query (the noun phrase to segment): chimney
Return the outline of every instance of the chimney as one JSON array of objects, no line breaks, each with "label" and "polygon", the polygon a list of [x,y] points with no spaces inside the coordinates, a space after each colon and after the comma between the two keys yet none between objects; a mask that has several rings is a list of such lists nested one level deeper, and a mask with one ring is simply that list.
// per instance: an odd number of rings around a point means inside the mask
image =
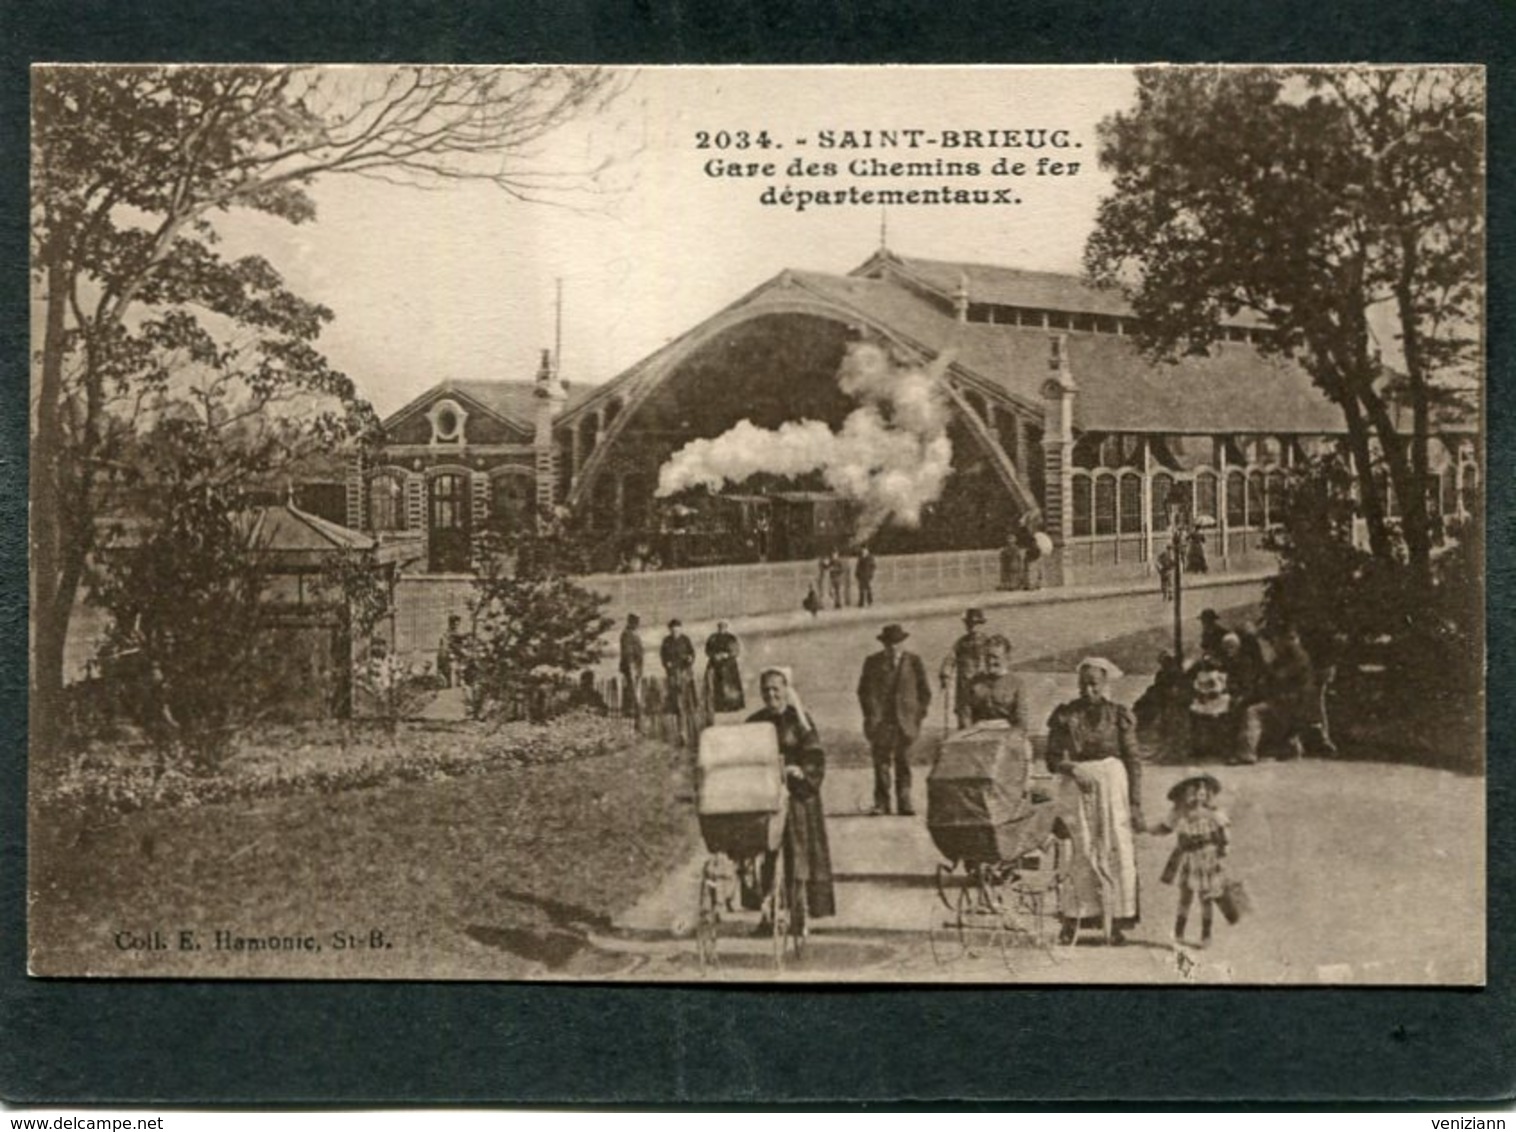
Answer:
[{"label": "chimney", "polygon": [[566,400],[567,392],[561,380],[552,351],[544,348],[541,352],[541,361],[536,375],[534,392],[537,397],[544,398],[560,406]]},{"label": "chimney", "polygon": [[969,293],[968,280],[966,272],[960,272],[958,286],[954,296],[954,307],[956,319],[960,323],[967,323],[969,304]]}]

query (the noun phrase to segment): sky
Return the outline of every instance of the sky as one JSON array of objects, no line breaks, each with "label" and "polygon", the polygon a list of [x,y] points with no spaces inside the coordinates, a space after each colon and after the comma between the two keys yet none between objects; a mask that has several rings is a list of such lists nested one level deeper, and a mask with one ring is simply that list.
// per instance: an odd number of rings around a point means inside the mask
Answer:
[{"label": "sky", "polygon": [[[383,416],[443,379],[531,379],[542,349],[554,345],[556,280],[563,280],[561,373],[571,383],[600,384],[784,269],[847,272],[881,245],[881,208],[865,204],[813,206],[803,211],[759,202],[763,189],[936,189],[944,177],[849,176],[847,160],[980,162],[979,178],[951,178],[953,188],[1008,189],[1019,204],[893,207],[885,211],[888,247],[897,254],[1077,273],[1099,199],[1111,184],[1096,166],[1096,123],[1131,105],[1136,81],[1127,68],[663,68],[625,72],[626,89],[604,112],[573,124],[537,147],[537,164],[571,173],[609,162],[594,194],[576,194],[556,204],[521,202],[486,184],[423,190],[351,177],[328,177],[314,187],[318,219],[296,228],[268,217],[239,215],[222,222],[228,251],[265,254],[299,294],[330,306],[337,315],[319,343]],[[1064,148],[944,148],[945,131],[981,131],[1067,131]],[[823,149],[823,137],[882,130],[919,130],[919,146]],[[747,177],[707,174],[710,161],[772,163],[774,173]],[[787,176],[794,159],[838,164],[837,176]],[[749,131],[749,149],[717,148],[718,132]],[[1028,163],[1022,175],[994,176],[990,168],[999,159]],[[1036,173],[1041,158],[1080,165],[1077,173]],[[776,144],[766,150],[752,144],[761,130]]]}]

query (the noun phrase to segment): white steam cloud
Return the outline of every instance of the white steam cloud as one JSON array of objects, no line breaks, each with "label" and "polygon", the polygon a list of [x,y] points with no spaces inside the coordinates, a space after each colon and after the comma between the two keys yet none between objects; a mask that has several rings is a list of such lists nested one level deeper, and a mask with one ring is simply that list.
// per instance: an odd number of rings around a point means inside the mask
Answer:
[{"label": "white steam cloud", "polygon": [[841,390],[860,403],[836,433],[820,420],[790,421],[771,431],[744,420],[717,438],[691,440],[660,469],[657,496],[665,497],[699,485],[714,491],[759,473],[793,477],[819,471],[830,490],[860,506],[858,541],[867,540],[888,518],[908,527],[918,525],[922,508],[939,497],[951,469],[952,447],[947,430],[951,412],[936,380],[951,359],[941,355],[927,371],[895,366],[883,349],[870,343],[851,346],[837,377]]}]

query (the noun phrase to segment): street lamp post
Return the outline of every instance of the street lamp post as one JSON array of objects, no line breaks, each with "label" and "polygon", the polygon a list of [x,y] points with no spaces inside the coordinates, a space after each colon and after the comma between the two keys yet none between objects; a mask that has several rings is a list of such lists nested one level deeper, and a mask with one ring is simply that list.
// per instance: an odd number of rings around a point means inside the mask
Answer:
[{"label": "street lamp post", "polygon": [[1185,566],[1185,549],[1187,534],[1187,513],[1181,505],[1169,504],[1171,540],[1173,603],[1174,611],[1174,658],[1182,668],[1184,664],[1182,597]]}]

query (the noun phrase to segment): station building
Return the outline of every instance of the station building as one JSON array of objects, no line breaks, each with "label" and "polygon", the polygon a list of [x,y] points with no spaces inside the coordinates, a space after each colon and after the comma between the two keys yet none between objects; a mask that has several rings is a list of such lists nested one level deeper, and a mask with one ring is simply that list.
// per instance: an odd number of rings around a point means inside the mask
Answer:
[{"label": "station building", "polygon": [[[1209,354],[1168,363],[1146,360],[1134,346],[1132,309],[1119,294],[1086,287],[1077,277],[988,265],[905,258],[882,248],[848,275],[785,270],[603,385],[567,384],[547,352],[533,381],[445,380],[384,421],[381,442],[367,459],[353,459],[346,484],[347,525],[413,544],[422,571],[443,574],[466,569],[469,534],[483,524],[524,524],[553,507],[567,507],[603,537],[606,567],[669,531],[669,512],[654,496],[659,469],[686,441],[719,435],[744,418],[769,429],[789,420],[820,419],[837,428],[856,405],[839,390],[835,376],[850,342],[869,339],[886,347],[902,364],[923,366],[948,353],[941,383],[952,409],[953,470],[944,493],[915,530],[887,526],[870,543],[883,556],[998,549],[1018,529],[1044,529],[1056,544],[1054,580],[1081,581],[1143,573],[1166,540],[1176,507],[1200,521],[1216,568],[1265,564],[1264,534],[1276,520],[1287,470],[1342,440],[1342,415],[1298,365],[1259,353],[1268,326],[1239,317]],[[1470,506],[1479,471],[1473,427],[1443,431],[1432,445],[1442,511],[1450,517]],[[709,544],[685,566],[752,560],[752,542],[714,549]],[[815,500],[814,484],[769,485],[777,495]],[[819,547],[799,540],[782,557],[804,558]]]}]

